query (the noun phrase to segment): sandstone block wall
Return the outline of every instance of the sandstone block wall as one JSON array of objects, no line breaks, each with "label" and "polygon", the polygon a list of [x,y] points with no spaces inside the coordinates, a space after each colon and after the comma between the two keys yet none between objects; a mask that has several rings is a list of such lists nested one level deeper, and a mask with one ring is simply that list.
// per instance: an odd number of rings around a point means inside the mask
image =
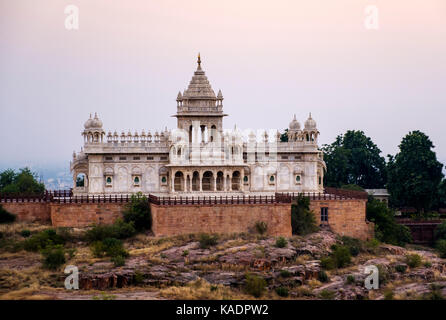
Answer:
[{"label": "sandstone block wall", "polygon": [[83,227],[90,226],[93,224],[112,224],[117,218],[122,217],[122,212],[125,205],[121,203],[69,203],[61,204],[51,203],[50,208],[52,225],[56,227]]},{"label": "sandstone block wall", "polygon": [[13,214],[17,215],[17,220],[24,222],[50,222],[51,220],[50,208],[48,203],[32,202],[15,202],[13,203],[1,203],[2,207],[7,211]]},{"label": "sandstone block wall", "polygon": [[291,209],[290,204],[258,204],[204,205],[188,205],[160,206],[152,204],[153,231],[156,236],[169,236],[182,234],[199,233],[236,233],[249,232],[255,225],[256,221],[265,221],[268,226],[267,234],[275,236],[291,236]]},{"label": "sandstone block wall", "polygon": [[366,221],[366,204],[367,200],[359,199],[353,199],[349,200],[333,200],[329,201],[319,200],[311,200],[310,204],[310,208],[314,213],[318,224],[321,224],[321,207],[328,207],[328,224],[333,232],[340,234],[342,236],[347,236],[357,238],[363,240],[368,240],[374,238],[374,224],[370,222]]}]

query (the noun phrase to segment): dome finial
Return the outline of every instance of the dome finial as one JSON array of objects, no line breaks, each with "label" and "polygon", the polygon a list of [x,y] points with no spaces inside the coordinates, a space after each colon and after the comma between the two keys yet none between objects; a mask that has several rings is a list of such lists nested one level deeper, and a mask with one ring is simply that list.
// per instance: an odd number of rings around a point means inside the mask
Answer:
[{"label": "dome finial", "polygon": [[198,69],[201,69],[201,60],[200,53],[198,53],[198,60],[197,61],[198,65]]}]

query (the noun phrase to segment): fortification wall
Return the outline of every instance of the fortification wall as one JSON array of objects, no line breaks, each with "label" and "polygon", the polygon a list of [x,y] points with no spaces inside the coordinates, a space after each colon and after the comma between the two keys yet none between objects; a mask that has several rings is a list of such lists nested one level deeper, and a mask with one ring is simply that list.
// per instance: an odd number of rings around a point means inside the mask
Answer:
[{"label": "fortification wall", "polygon": [[158,236],[168,236],[181,234],[207,232],[208,233],[237,233],[248,232],[255,228],[256,221],[263,221],[267,223],[268,227],[267,234],[275,236],[291,236],[291,211],[290,204],[245,204],[201,205],[187,205],[161,206],[152,204],[153,230],[154,234]]},{"label": "fortification wall", "polygon": [[342,236],[347,236],[357,238],[363,240],[368,240],[374,238],[374,224],[370,222],[366,221],[366,204],[367,200],[363,199],[351,199],[347,200],[333,200],[329,201],[321,200],[311,200],[310,204],[310,208],[314,213],[318,224],[321,224],[321,208],[324,207],[328,208],[328,224],[333,232],[340,234]]},{"label": "fortification wall", "polygon": [[[234,233],[249,232],[254,228],[257,221],[265,221],[268,225],[268,234],[275,236],[291,236],[291,205],[286,203],[229,204],[199,205],[157,205],[152,203],[153,231],[156,236],[168,236],[181,234],[205,232],[210,233]],[[108,224],[112,223],[121,216],[126,203],[108,203],[60,203],[38,202],[16,202],[12,203],[2,203],[3,207],[8,211],[18,216],[18,221],[33,222],[51,222],[54,227],[85,227],[94,224]],[[350,199],[348,200],[310,200],[310,209],[314,212],[317,223],[321,224],[321,207],[328,207],[328,223],[332,231],[342,235],[358,238],[364,240],[374,238],[374,224],[366,221],[366,199]]]},{"label": "fortification wall", "polygon": [[51,216],[50,211],[49,204],[45,202],[14,202],[4,203],[0,203],[4,209],[9,212],[13,214],[17,215],[17,220],[24,222],[51,222]]},{"label": "fortification wall", "polygon": [[56,227],[77,227],[77,228],[89,226],[93,224],[112,224],[117,218],[122,217],[122,212],[124,208],[125,204],[121,203],[60,203],[62,204],[54,203],[49,204],[50,208],[52,225]]}]

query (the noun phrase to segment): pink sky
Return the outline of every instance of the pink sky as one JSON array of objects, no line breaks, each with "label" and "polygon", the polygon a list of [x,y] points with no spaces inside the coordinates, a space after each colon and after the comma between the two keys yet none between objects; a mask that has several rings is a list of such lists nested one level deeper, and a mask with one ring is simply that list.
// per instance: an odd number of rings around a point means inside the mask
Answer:
[{"label": "pink sky", "polygon": [[[196,66],[196,53],[201,52],[204,68],[215,91],[221,89],[225,98],[224,109],[230,115],[223,126],[258,129],[285,129],[295,113],[302,124],[311,111],[321,132],[321,143],[331,143],[337,135],[349,129],[362,129],[383,150],[383,154],[395,153],[402,137],[411,130],[421,129],[433,139],[440,160],[446,163],[446,143],[444,124],[446,117],[446,0],[385,0],[225,1],[193,1],[28,0],[0,1],[0,131],[3,147],[9,152],[2,157],[1,164],[13,165],[22,161],[51,162],[68,162],[73,150],[79,150],[82,143],[80,131],[90,112],[98,112],[106,130],[130,130],[174,128],[175,99],[178,91],[186,87]],[[64,9],[69,3],[79,6],[80,30],[69,31],[64,28]],[[364,29],[364,10],[367,5],[377,5],[380,16],[380,30],[372,31]]]}]

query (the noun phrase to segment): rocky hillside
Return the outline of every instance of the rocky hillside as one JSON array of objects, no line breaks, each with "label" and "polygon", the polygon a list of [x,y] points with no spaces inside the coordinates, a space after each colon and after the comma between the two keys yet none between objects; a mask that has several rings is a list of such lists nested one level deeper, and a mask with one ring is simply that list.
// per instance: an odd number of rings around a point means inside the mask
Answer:
[{"label": "rocky hillside", "polygon": [[[52,271],[43,268],[41,254],[20,250],[21,230],[26,227],[31,230],[46,228],[41,226],[10,225],[1,229],[3,236],[0,242],[0,299],[232,299],[236,298],[243,299],[261,298],[268,299],[439,299],[446,295],[446,260],[440,258],[429,248],[416,247],[404,248],[373,242],[367,243],[341,238],[329,231],[322,231],[303,237],[296,236],[286,240],[248,234],[221,236],[204,244],[200,235],[192,235],[167,238],[155,238],[149,235],[138,235],[125,241],[124,245],[129,254],[123,266],[117,267],[107,258],[95,258],[86,242],[81,238],[82,230],[75,230],[68,246],[71,250],[66,264],[78,266],[80,273],[80,291],[65,291],[63,283],[65,277],[62,266],[60,270]],[[364,268],[369,265],[378,266],[380,286],[379,290],[367,290],[364,285]]]}]

